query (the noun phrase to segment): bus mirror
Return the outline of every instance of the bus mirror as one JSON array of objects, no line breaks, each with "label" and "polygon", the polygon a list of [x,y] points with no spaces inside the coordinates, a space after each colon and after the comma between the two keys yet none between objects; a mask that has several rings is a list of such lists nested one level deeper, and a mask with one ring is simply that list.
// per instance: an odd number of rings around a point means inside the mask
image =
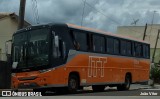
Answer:
[{"label": "bus mirror", "polygon": [[5,49],[6,55],[11,55],[11,52],[12,40],[9,40],[5,42]]},{"label": "bus mirror", "polygon": [[55,36],[55,47],[59,47],[59,37],[57,36]]}]

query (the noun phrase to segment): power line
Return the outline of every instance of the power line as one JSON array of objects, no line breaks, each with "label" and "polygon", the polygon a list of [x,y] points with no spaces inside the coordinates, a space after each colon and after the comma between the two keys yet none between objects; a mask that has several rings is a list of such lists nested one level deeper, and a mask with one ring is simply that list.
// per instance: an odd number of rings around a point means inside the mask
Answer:
[{"label": "power line", "polygon": [[100,11],[98,10],[93,6],[86,1],[82,0],[84,2],[90,7],[99,13],[108,18],[113,22],[117,24],[121,24],[120,23],[114,20]]},{"label": "power line", "polygon": [[86,0],[84,1],[84,5],[82,15],[81,26],[83,25],[84,12],[85,8]]},{"label": "power line", "polygon": [[37,4],[37,0],[32,0],[32,7],[34,19],[35,23],[38,24],[40,23],[39,18],[39,16]]},{"label": "power line", "polygon": [[[86,1],[84,0],[82,0],[83,2],[96,11],[106,17],[112,21],[112,23],[113,23],[117,25],[121,25],[121,24],[108,16],[93,6]],[[131,29],[127,27],[126,28],[128,29],[135,32],[140,33],[138,31]]]},{"label": "power line", "polygon": [[40,22],[39,18],[39,14],[37,4],[37,0],[35,0],[36,6],[35,4],[36,12],[36,17],[37,21],[36,19],[38,25]]}]

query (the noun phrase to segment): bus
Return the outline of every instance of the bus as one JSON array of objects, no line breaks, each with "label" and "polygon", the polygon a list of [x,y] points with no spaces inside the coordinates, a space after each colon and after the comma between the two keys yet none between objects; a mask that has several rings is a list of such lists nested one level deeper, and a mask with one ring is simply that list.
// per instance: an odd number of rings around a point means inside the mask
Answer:
[{"label": "bus", "polygon": [[69,92],[73,93],[82,88],[86,86],[92,86],[93,91],[103,91],[106,86],[117,87],[117,90],[129,90],[131,84],[136,83],[145,82],[149,80],[150,58],[150,46],[147,42],[140,40],[128,37],[121,36],[113,33],[110,33],[95,29],[64,23],[51,23],[43,25],[32,26],[19,30],[13,35],[12,42],[12,53],[12,85],[11,85],[13,89],[21,89],[30,88],[40,90],[45,90],[63,88]]}]

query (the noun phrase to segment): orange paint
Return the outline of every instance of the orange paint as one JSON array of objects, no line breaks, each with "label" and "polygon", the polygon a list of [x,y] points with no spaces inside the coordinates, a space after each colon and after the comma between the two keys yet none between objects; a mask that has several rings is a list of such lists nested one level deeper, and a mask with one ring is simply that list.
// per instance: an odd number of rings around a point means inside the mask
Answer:
[{"label": "orange paint", "polygon": [[[98,83],[107,83],[105,84],[112,83],[120,83],[125,81],[125,76],[127,72],[131,73],[132,78],[132,82],[136,82],[147,81],[149,78],[149,72],[150,60],[148,59],[138,59],[126,57],[121,57],[111,56],[105,57],[93,56],[89,56],[85,54],[79,54],[76,56],[71,60],[63,66],[58,67],[50,70],[50,71],[42,73],[38,72],[40,71],[24,72],[20,73],[16,73],[16,75],[12,77],[12,87],[14,88],[18,88],[18,84],[25,83],[35,83],[40,87],[46,87],[49,85],[55,85],[55,87],[59,85],[63,85],[67,86],[68,84],[68,78],[70,73],[74,71],[79,73],[80,79],[80,84],[83,85],[90,85]],[[35,76],[36,78],[37,79],[23,81],[17,80],[20,78],[24,78]],[[96,64],[98,65],[93,65]]]}]

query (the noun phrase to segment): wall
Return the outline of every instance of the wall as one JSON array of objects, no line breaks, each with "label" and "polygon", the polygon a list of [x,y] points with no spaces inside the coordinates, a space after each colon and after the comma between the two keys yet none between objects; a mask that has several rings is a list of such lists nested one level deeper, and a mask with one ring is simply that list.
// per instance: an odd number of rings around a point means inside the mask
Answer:
[{"label": "wall", "polygon": [[6,60],[5,51],[5,42],[11,39],[12,39],[12,35],[17,29],[17,27],[18,23],[14,21],[14,20],[9,17],[4,17],[6,18],[0,19],[0,47],[1,51],[0,60]]},{"label": "wall", "polygon": [[[117,34],[121,35],[128,36],[135,38],[141,39],[142,41],[143,37],[145,28],[145,26],[119,26],[117,29]],[[150,43],[151,51],[151,55],[150,55],[152,59],[153,52],[154,46],[155,48],[156,38],[158,33],[158,29],[160,29],[160,24],[154,24],[153,26],[149,25],[148,26],[146,33],[145,41],[149,42]],[[155,62],[158,63],[160,59],[160,39],[158,40],[157,49],[155,55]]]},{"label": "wall", "polygon": [[[143,38],[145,26],[119,26],[117,29],[117,34],[124,35],[124,36],[128,36],[140,39],[142,40]],[[153,25],[151,29],[151,27],[149,24],[146,32],[146,34],[145,41],[149,42],[151,44],[151,48],[154,48],[156,40],[156,39],[158,33],[158,29],[160,29],[160,25],[159,24],[157,25]],[[160,39],[158,42],[157,48],[160,48]]]},{"label": "wall", "polygon": [[[159,63],[160,61],[160,48],[157,48],[155,53],[155,57],[154,61],[155,63]],[[152,47],[150,50],[151,54],[151,59],[154,51],[154,50]]]}]

